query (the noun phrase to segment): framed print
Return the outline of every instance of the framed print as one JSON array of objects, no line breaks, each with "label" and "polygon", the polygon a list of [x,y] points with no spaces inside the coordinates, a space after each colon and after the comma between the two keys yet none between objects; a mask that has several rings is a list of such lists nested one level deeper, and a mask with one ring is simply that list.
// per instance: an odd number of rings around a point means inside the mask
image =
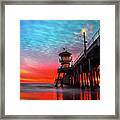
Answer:
[{"label": "framed print", "polygon": [[119,1],[82,1],[77,1],[8,1],[1,2],[1,44],[1,92],[1,118],[6,119],[59,119],[98,119],[119,119],[119,80],[118,66],[119,48]]}]

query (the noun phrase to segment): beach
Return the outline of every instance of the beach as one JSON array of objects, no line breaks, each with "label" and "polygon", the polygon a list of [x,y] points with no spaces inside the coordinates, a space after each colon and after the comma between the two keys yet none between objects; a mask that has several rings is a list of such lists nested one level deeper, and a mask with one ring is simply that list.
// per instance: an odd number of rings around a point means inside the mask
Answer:
[{"label": "beach", "polygon": [[21,83],[20,86],[21,90],[20,88],[20,99],[23,100],[100,100],[100,91],[101,90],[97,89],[91,91],[90,87],[89,89],[87,88],[88,89],[75,88],[68,86],[64,86],[63,88],[59,87],[59,88],[54,87],[54,84],[42,83]]}]

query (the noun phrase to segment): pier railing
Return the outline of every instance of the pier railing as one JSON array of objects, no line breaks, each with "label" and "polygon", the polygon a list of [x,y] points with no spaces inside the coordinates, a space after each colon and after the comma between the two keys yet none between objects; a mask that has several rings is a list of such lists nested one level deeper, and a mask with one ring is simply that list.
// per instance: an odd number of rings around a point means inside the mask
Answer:
[{"label": "pier railing", "polygon": [[[100,35],[100,29],[98,29],[96,33],[95,33],[91,39],[87,44],[86,48],[88,49],[92,44]],[[80,53],[74,62],[74,65],[84,53],[84,49],[83,51],[82,49]]]}]

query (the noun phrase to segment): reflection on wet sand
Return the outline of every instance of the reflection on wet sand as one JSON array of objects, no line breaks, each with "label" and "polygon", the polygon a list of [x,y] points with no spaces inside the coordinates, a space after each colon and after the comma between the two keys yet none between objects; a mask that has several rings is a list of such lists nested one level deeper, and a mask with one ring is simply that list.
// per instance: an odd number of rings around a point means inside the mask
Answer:
[{"label": "reflection on wet sand", "polygon": [[100,100],[100,93],[99,89],[97,89],[93,91],[92,91],[89,89],[82,90],[80,89],[72,89],[68,88],[66,91],[63,87],[62,92],[63,93],[57,92],[59,91],[56,92],[57,98],[57,100],[62,100],[60,99],[65,100]]},{"label": "reflection on wet sand", "polygon": [[91,91],[91,89],[84,89],[84,90],[76,88],[65,87],[61,88],[55,88],[53,84],[21,84],[21,88],[20,97],[21,100],[100,100],[100,91],[99,89],[95,89]]}]

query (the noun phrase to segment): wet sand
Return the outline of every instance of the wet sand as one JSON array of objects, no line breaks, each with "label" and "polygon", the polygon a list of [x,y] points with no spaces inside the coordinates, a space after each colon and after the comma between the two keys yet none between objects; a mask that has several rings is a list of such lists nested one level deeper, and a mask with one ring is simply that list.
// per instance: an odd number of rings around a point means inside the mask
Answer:
[{"label": "wet sand", "polygon": [[45,84],[41,83],[43,84],[35,83],[21,83],[20,86],[20,99],[23,100],[100,100],[100,89],[96,89],[93,91],[92,91],[89,89],[84,89],[84,90],[77,88],[73,88],[66,86],[65,86],[62,88],[55,88],[53,84],[49,84],[43,83]]}]

